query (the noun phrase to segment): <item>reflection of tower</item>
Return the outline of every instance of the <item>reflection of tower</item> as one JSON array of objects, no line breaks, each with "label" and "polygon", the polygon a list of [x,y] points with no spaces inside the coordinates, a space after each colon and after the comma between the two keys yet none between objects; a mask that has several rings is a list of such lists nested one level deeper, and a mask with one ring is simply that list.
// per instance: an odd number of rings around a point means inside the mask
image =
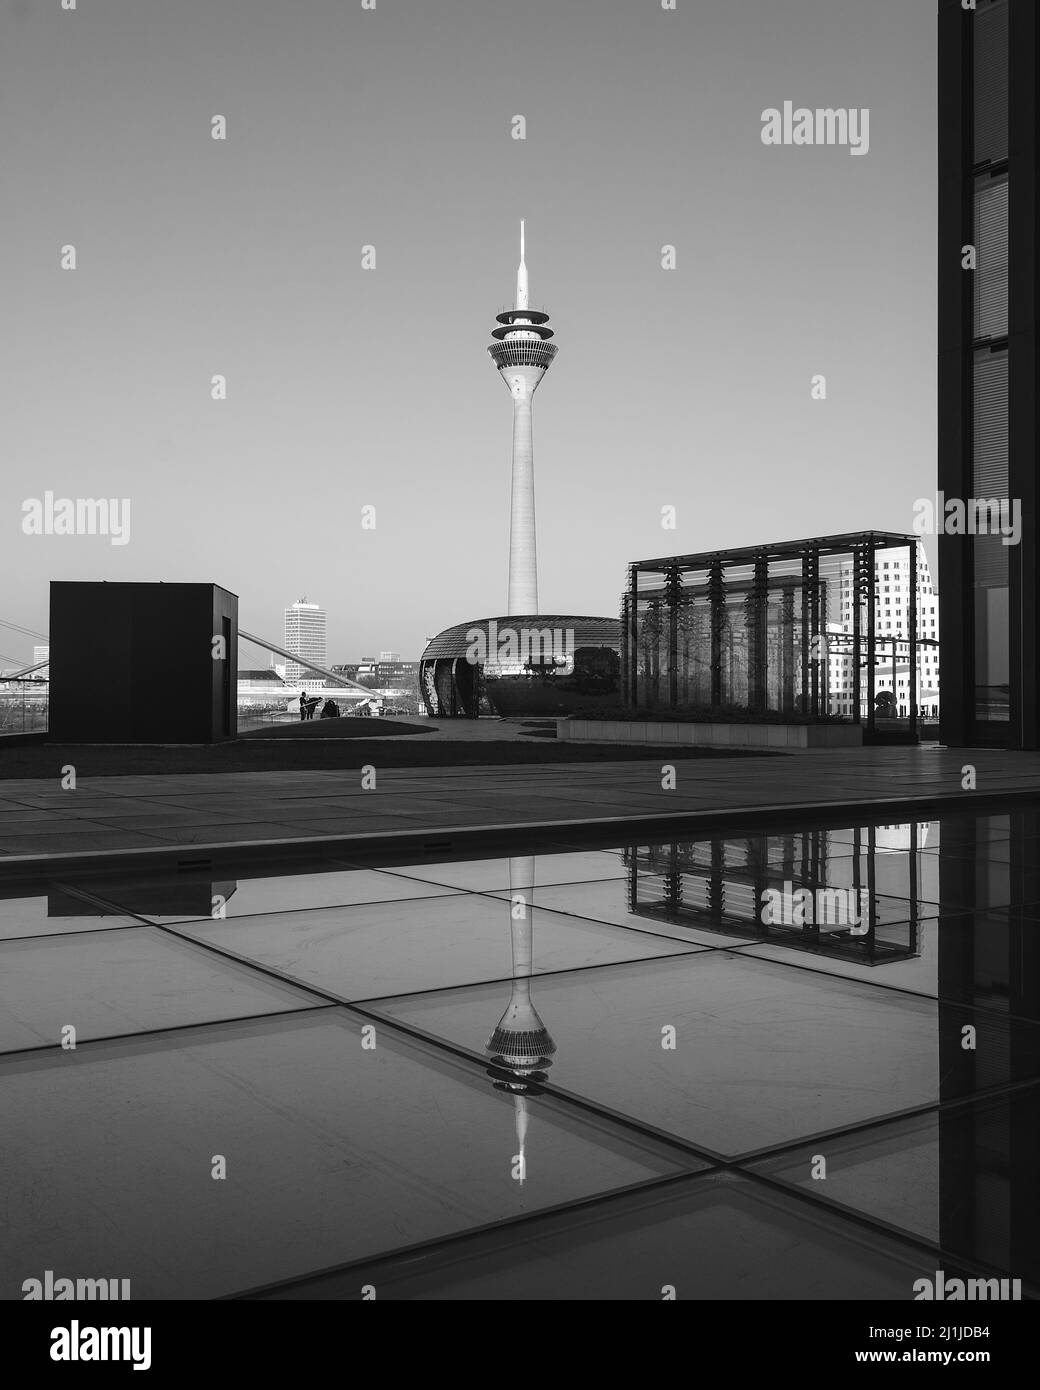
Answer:
[{"label": "reflection of tower", "polygon": [[540,381],[555,356],[558,348],[547,341],[555,335],[548,325],[549,314],[530,308],[524,240],[524,224],[521,220],[521,244],[515,307],[496,316],[500,327],[492,332],[496,342],[487,349],[513,397],[513,441],[507,614],[533,614],[538,613],[532,419],[532,397]]},{"label": "reflection of tower", "polygon": [[496,1088],[513,1093],[521,1183],[526,1156],[525,1150],[528,1119],[526,1095],[536,1094],[551,1065],[556,1046],[534,1007],[531,997],[531,977],[533,970],[533,892],[536,860],[532,855],[509,859],[511,933],[513,974],[509,1003],[485,1046],[493,1061],[488,1073],[493,1078]]}]

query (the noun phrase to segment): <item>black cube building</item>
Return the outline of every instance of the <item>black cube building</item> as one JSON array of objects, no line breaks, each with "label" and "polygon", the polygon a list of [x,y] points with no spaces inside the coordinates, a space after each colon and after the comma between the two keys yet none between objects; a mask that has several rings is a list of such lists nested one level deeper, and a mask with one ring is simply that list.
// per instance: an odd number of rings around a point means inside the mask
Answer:
[{"label": "black cube building", "polygon": [[50,738],[64,742],[105,743],[209,743],[236,736],[237,727],[238,598],[218,585],[199,583],[52,582],[50,588]]},{"label": "black cube building", "polygon": [[995,534],[940,534],[938,544],[941,586],[940,627],[943,674],[940,734],[945,743],[1040,747],[1040,575],[1036,545],[1038,448],[1037,281],[1038,25],[1036,0],[939,0],[939,237],[938,486],[947,499],[1003,501],[1020,507],[1021,539],[1008,546]]}]

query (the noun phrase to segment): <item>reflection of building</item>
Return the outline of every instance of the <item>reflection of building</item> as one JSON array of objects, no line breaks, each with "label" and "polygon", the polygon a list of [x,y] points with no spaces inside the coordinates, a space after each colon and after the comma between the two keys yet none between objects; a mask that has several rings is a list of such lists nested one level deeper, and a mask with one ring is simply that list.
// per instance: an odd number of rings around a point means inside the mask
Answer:
[{"label": "reflection of building", "polygon": [[549,314],[529,308],[528,277],[524,254],[524,222],[520,226],[520,262],[517,275],[515,307],[496,316],[499,326],[493,332],[494,343],[487,349],[513,399],[512,469],[507,611],[511,614],[534,613],[538,609],[532,418],[533,394],[556,354],[558,348],[548,341],[555,333],[548,326]]},{"label": "reflection of building", "polygon": [[518,1176],[521,1183],[525,1175],[528,1120],[527,1096],[538,1092],[540,1082],[544,1081],[557,1048],[532,1002],[534,889],[536,859],[532,856],[520,856],[509,859],[512,980],[509,1003],[484,1047],[491,1057],[490,1074],[497,1088],[513,1094],[516,1125]]},{"label": "reflection of building", "polygon": [[[1031,808],[1006,815],[1008,837],[999,855],[992,854],[995,816],[983,827],[973,817],[957,823],[959,837],[946,854],[942,850],[945,822],[940,825],[940,898],[955,907],[939,917],[938,1006],[940,1106],[938,1119],[940,1246],[973,1266],[984,1264],[1034,1285],[1040,1282],[1040,1206],[1036,1199],[1036,1176],[1040,1168],[1040,1111],[1034,1084],[1040,1067],[1040,931],[1028,908],[963,916],[956,904],[1034,900],[1039,892],[1036,850],[1040,829],[1040,814]],[[954,1103],[987,1090],[996,1090],[996,1100],[967,1107]],[[969,1024],[975,1031],[974,1046],[966,1047],[964,1030]]]},{"label": "reflection of building", "polygon": [[[818,830],[748,835],[628,847],[624,855],[629,869],[629,908],[634,914],[737,937],[768,942],[869,965],[881,965],[915,956],[920,948],[920,902],[933,900],[935,856],[922,854],[928,825],[912,823],[896,827],[857,826],[846,831],[848,839],[832,846],[832,831]],[[817,907],[806,922],[764,920],[763,908],[770,894],[783,894],[787,885],[797,894],[804,889]],[[843,903],[853,908],[845,921]]]},{"label": "reflection of building", "polygon": [[[1040,609],[1040,577],[1036,535],[1038,428],[1037,320],[1039,315],[1037,175],[1040,133],[1036,117],[1038,20],[1036,0],[979,0],[968,10],[957,0],[939,0],[938,485],[946,499],[1020,503],[1021,538],[1008,547],[987,521],[981,534],[939,534],[938,551],[943,594],[942,635],[945,668],[941,736],[948,744],[1040,747],[1040,640],[1035,616]],[[974,268],[964,266],[973,250]]]},{"label": "reflection of building", "polygon": [[223,915],[223,907],[237,891],[238,881],[234,879],[217,880],[185,874],[183,879],[127,878],[119,883],[119,905],[110,907],[57,890],[49,890],[47,898],[47,918],[103,917],[112,915],[122,916],[131,911],[146,917],[179,917],[216,918]]},{"label": "reflection of building", "polygon": [[[285,646],[288,651],[300,656],[322,667],[326,666],[326,613],[319,605],[308,603],[304,597],[285,610]],[[286,662],[285,680],[288,685],[305,689],[324,689],[326,683],[312,671],[296,662]]]},{"label": "reflection of building", "polygon": [[[576,616],[515,614],[494,619],[480,619],[451,627],[430,640],[419,662],[420,695],[430,716],[475,716],[486,713],[504,716],[565,714],[618,703],[620,686],[620,633],[618,619]],[[510,649],[509,636],[517,633],[515,650]]]},{"label": "reflection of building", "polygon": [[918,701],[907,702],[903,716],[870,698],[899,644],[904,652],[906,691],[921,688],[922,634],[917,631],[918,606],[904,603],[905,633],[893,626],[892,582],[884,566],[905,557],[907,568],[899,574],[909,593],[919,589],[917,537],[872,531],[636,562],[629,566],[627,591],[622,597],[623,696],[630,706],[661,717],[671,710],[706,715],[732,714],[817,719],[840,717],[865,726],[866,736],[917,737]]}]

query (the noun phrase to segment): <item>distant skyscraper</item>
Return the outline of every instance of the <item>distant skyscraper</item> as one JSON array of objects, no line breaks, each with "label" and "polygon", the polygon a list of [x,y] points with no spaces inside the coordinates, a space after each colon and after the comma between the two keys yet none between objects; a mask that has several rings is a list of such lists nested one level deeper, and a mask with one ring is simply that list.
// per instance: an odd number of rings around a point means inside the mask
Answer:
[{"label": "distant skyscraper", "polygon": [[[326,666],[326,612],[319,605],[308,603],[304,597],[285,610],[285,649],[321,666]],[[291,686],[299,686],[307,688],[324,688],[324,680],[313,672],[295,662],[290,662],[286,664],[285,681]]]},{"label": "distant skyscraper", "polygon": [[[33,665],[49,661],[49,645],[36,645],[33,649]],[[46,678],[49,674],[49,667],[46,667],[34,673],[37,678]]]},{"label": "distant skyscraper", "polygon": [[525,262],[524,224],[521,220],[520,261],[517,276],[515,308],[496,315],[500,327],[492,332],[496,341],[487,349],[513,398],[512,474],[507,614],[533,614],[538,613],[536,532],[533,458],[532,399],[539,382],[556,355],[557,347],[547,341],[555,335],[548,325],[549,314],[530,308],[527,270]]}]

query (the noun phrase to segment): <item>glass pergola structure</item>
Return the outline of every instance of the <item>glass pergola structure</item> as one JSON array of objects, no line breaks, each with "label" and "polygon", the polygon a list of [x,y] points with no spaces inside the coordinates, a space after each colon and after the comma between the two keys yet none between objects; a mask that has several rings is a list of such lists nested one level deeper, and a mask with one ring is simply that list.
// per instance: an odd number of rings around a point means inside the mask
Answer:
[{"label": "glass pergola structure", "polygon": [[[627,589],[621,599],[623,696],[626,705],[660,718],[671,711],[749,719],[789,715],[799,720],[834,720],[863,725],[865,738],[895,734],[917,739],[921,695],[917,603],[919,576],[918,537],[896,533],[864,532],[641,561],[629,564]],[[879,578],[879,564],[883,578],[894,577],[890,592]]]}]

